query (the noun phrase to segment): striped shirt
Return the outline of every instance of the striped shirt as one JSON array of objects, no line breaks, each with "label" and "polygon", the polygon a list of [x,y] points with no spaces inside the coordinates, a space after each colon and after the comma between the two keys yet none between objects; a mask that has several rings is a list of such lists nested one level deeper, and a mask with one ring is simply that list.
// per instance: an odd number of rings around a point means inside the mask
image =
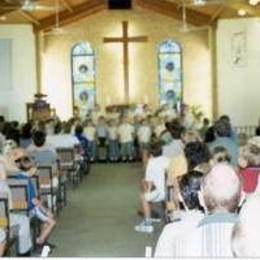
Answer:
[{"label": "striped shirt", "polygon": [[182,212],[180,221],[176,221],[165,226],[159,239],[156,246],[155,255],[154,253],[155,258],[169,257],[173,257],[174,253],[173,243],[174,244],[181,237],[188,234],[193,231],[197,227],[199,222],[203,219],[204,215],[202,212],[196,210],[192,210],[187,212]]},{"label": "striped shirt", "polygon": [[215,214],[209,215],[202,220],[194,231],[189,234],[185,234],[177,241],[173,245],[173,257],[231,257],[233,256],[231,248],[231,239],[232,231],[234,224],[238,221],[237,215],[228,213],[219,213]]}]

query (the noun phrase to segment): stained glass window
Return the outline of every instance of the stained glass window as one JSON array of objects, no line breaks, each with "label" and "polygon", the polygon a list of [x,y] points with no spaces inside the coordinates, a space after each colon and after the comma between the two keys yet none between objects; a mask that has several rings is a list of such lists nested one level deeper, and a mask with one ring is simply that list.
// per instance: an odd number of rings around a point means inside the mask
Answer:
[{"label": "stained glass window", "polygon": [[72,73],[73,95],[73,105],[78,108],[81,117],[85,117],[89,109],[93,108],[95,104],[96,90],[95,81],[96,77],[95,58],[95,53],[90,44],[88,43],[80,43],[75,45],[72,49]]},{"label": "stained glass window", "polygon": [[159,85],[160,103],[161,105],[168,104],[178,109],[179,110],[182,100],[182,91],[183,87],[182,76],[182,51],[181,46],[177,43],[173,41],[169,40],[164,42],[159,45]]}]

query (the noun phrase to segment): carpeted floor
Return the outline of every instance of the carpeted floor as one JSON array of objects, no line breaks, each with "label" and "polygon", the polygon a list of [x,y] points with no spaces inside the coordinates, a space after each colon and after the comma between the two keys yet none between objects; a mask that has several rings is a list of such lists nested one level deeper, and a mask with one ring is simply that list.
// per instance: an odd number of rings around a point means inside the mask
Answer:
[{"label": "carpeted floor", "polygon": [[140,179],[142,178],[142,169],[140,164],[100,164],[93,165],[90,173],[78,187],[69,191],[69,204],[62,212],[58,221],[59,223],[56,229],[52,235],[50,241],[58,245],[52,256],[73,257],[104,257],[141,257],[145,256],[145,246],[155,246],[157,240],[161,229],[161,224],[156,224],[154,234],[141,234],[134,231],[134,225],[140,220],[135,213],[138,206],[138,195]]}]

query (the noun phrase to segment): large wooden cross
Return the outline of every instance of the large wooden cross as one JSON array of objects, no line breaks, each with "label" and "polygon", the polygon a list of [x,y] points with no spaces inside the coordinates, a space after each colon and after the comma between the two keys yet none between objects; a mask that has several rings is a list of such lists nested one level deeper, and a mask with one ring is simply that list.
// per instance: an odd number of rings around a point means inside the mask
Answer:
[{"label": "large wooden cross", "polygon": [[129,37],[128,32],[128,23],[127,21],[123,21],[122,23],[123,31],[123,37],[108,37],[104,38],[104,43],[123,43],[123,55],[124,75],[124,81],[125,97],[125,101],[128,105],[129,103],[129,97],[130,99],[129,90],[129,43],[132,42],[146,42],[148,41],[148,37],[144,36],[141,36]]}]

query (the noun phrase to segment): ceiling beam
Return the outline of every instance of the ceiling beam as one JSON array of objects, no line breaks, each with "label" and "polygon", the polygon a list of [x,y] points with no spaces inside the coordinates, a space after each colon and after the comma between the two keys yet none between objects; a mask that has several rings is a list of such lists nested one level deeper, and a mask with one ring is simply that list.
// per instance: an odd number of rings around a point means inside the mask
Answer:
[{"label": "ceiling beam", "polygon": [[[73,13],[68,10],[64,10],[59,13],[60,25],[63,26],[69,23],[74,22],[78,20],[96,13],[104,10],[107,9],[107,5],[105,0],[91,0],[78,5],[73,7]],[[38,21],[41,23],[39,26],[35,26],[35,31],[48,30],[52,28],[55,24],[55,13],[54,15],[44,18]]]},{"label": "ceiling beam", "polygon": [[72,13],[74,12],[72,5],[66,0],[62,0],[62,3],[65,8]]},{"label": "ceiling beam", "polygon": [[34,17],[29,13],[20,9],[21,10],[17,10],[17,13],[22,16],[28,21],[38,26],[40,25],[40,22]]},{"label": "ceiling beam", "polygon": [[[163,0],[157,1],[159,0],[133,0],[136,5],[141,7],[173,18],[182,21],[183,17],[182,16],[182,10],[179,5],[179,4]],[[198,26],[206,25],[210,24],[211,19],[210,15],[203,14],[195,10],[194,10],[187,8],[187,22],[193,25]]]},{"label": "ceiling beam", "polygon": [[216,11],[215,11],[211,17],[211,23],[214,23],[219,17],[223,11],[224,11],[225,7],[226,6],[222,5],[218,7]]}]

